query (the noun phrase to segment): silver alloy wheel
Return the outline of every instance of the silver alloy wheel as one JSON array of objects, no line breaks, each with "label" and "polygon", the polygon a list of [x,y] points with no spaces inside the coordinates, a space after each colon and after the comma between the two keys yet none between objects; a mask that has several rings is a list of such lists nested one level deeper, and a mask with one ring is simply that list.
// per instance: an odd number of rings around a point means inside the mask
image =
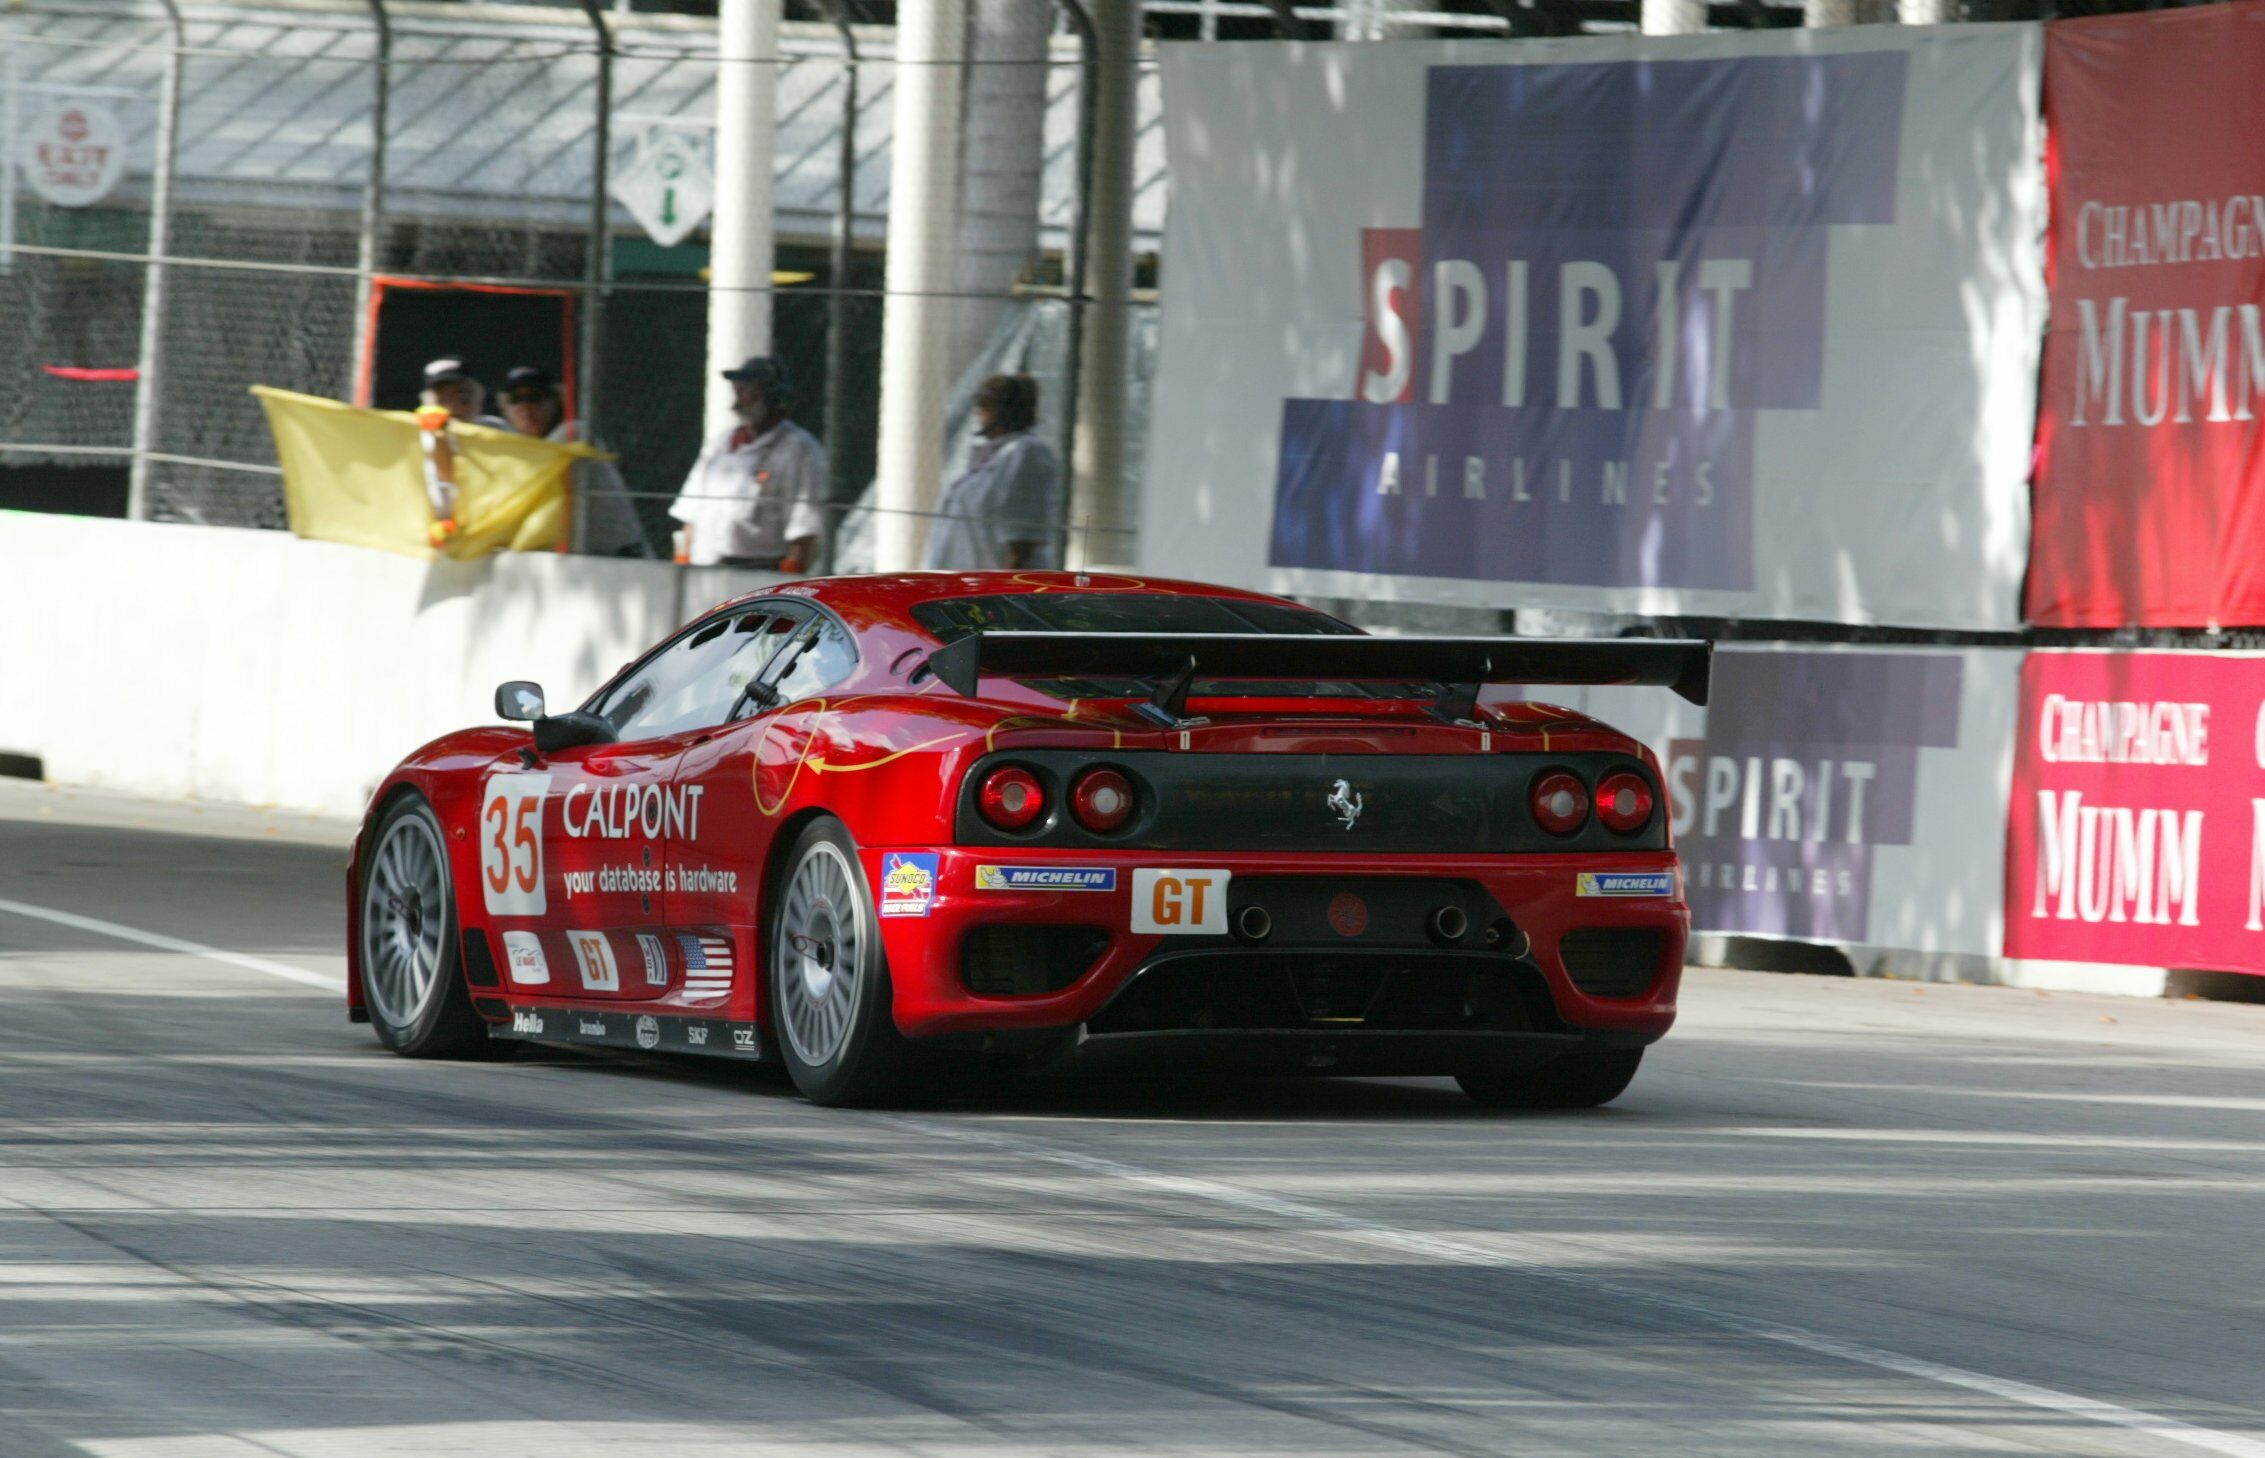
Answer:
[{"label": "silver alloy wheel", "polygon": [[820,1067],[838,1055],[849,1037],[857,1005],[865,935],[855,874],[843,851],[827,840],[813,843],[793,872],[783,899],[775,954],[782,959],[779,983],[781,1026],[796,1056],[808,1067]]},{"label": "silver alloy wheel", "polygon": [[424,1011],[437,990],[448,921],[447,883],[441,842],[429,819],[413,812],[395,819],[373,856],[362,907],[362,955],[367,995],[385,1026],[407,1030]]}]

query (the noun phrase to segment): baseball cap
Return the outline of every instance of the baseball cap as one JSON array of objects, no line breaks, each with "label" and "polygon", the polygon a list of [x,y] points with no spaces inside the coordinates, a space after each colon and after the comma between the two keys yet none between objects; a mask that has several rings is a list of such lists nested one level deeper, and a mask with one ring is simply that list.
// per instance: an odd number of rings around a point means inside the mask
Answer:
[{"label": "baseball cap", "polygon": [[736,368],[721,372],[724,380],[757,385],[778,393],[785,393],[788,384],[784,371],[769,357],[753,356]]},{"label": "baseball cap", "polygon": [[468,379],[469,375],[460,357],[442,357],[428,362],[423,371],[423,383],[428,388],[435,385]]},{"label": "baseball cap", "polygon": [[512,368],[505,377],[502,391],[506,395],[523,388],[553,392],[557,391],[557,384],[549,372],[540,366],[522,365]]}]

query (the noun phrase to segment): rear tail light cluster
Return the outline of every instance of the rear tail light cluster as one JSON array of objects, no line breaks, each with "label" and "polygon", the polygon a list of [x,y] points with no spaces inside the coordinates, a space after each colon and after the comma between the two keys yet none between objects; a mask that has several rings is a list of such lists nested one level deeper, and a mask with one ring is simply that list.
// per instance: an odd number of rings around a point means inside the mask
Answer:
[{"label": "rear tail light cluster", "polygon": [[1078,779],[1072,791],[1071,812],[1082,827],[1097,834],[1106,834],[1119,828],[1130,818],[1135,804],[1133,789],[1127,777],[1113,769],[1099,768],[1087,772]]},{"label": "rear tail light cluster", "polygon": [[[984,820],[1001,831],[1023,831],[1043,820],[1048,808],[1046,787],[1030,770],[1009,764],[988,772],[977,790],[977,807]],[[1071,785],[1067,808],[1077,824],[1092,834],[1105,835],[1120,829],[1133,817],[1138,798],[1130,779],[1122,772],[1105,766],[1084,770]]]},{"label": "rear tail light cluster", "polygon": [[[1551,835],[1570,836],[1586,825],[1592,810],[1591,790],[1579,776],[1567,770],[1552,770],[1536,778],[1529,792],[1529,807],[1536,823]],[[1648,779],[1630,769],[1607,772],[1596,788],[1592,805],[1597,820],[1608,830],[1625,835],[1638,833],[1651,823],[1656,798]]]},{"label": "rear tail light cluster", "polygon": [[992,771],[984,780],[978,792],[978,806],[985,820],[1001,830],[1020,830],[1028,827],[1045,813],[1046,803],[1044,788],[1033,774],[1018,766],[1007,766]]}]

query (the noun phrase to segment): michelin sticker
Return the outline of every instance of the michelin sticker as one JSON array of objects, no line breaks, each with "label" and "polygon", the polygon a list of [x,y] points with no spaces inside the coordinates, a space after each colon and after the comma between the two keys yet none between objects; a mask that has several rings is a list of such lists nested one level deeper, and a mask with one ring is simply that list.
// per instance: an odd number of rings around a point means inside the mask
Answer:
[{"label": "michelin sticker", "polygon": [[1654,872],[1577,872],[1576,894],[1581,897],[1672,897],[1675,893],[1675,877],[1672,871]]},{"label": "michelin sticker", "polygon": [[883,917],[928,917],[934,897],[940,857],[934,853],[911,853],[885,852],[883,859],[879,914]]},{"label": "michelin sticker", "polygon": [[975,887],[979,890],[1033,890],[1099,892],[1111,892],[1117,889],[1118,873],[1112,868],[978,865],[975,872]]}]

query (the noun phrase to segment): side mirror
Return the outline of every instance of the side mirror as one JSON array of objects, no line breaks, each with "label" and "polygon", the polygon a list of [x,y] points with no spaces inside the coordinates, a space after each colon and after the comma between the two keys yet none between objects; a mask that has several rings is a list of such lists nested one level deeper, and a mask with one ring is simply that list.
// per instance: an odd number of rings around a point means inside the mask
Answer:
[{"label": "side mirror", "polygon": [[498,716],[508,721],[529,722],[540,719],[545,716],[545,698],[541,685],[528,681],[507,681],[495,690],[494,709]]}]

